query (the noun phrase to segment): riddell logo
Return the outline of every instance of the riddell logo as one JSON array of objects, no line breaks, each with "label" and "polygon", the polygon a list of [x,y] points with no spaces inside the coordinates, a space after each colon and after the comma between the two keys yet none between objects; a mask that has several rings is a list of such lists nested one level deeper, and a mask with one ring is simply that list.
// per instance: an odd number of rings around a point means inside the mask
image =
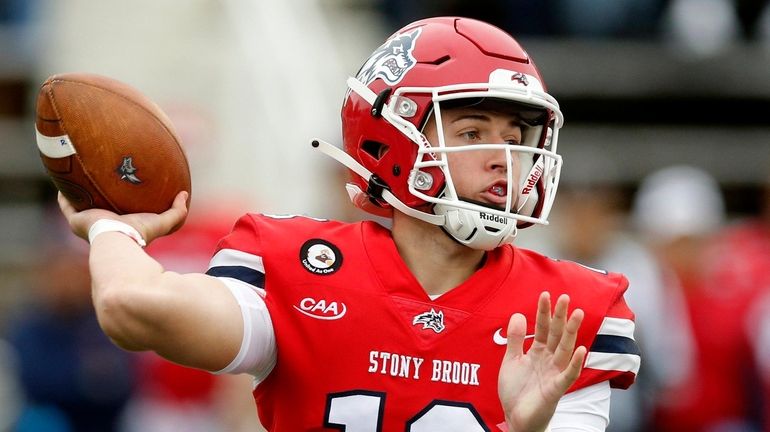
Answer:
[{"label": "riddell logo", "polygon": [[482,220],[490,221],[503,224],[507,224],[507,218],[499,216],[493,214],[489,214],[481,212],[478,217]]},{"label": "riddell logo", "polygon": [[538,164],[534,172],[530,173],[529,177],[524,188],[523,188],[521,193],[526,194],[530,193],[532,189],[541,177],[543,173],[543,167]]}]

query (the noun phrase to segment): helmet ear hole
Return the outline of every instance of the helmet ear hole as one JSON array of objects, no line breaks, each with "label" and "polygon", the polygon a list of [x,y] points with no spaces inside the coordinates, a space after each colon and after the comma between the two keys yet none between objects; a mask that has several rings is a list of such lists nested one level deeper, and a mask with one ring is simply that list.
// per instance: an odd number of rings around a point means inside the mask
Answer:
[{"label": "helmet ear hole", "polygon": [[361,148],[362,151],[370,156],[376,161],[378,161],[382,159],[390,148],[386,145],[377,141],[367,140],[362,143]]}]

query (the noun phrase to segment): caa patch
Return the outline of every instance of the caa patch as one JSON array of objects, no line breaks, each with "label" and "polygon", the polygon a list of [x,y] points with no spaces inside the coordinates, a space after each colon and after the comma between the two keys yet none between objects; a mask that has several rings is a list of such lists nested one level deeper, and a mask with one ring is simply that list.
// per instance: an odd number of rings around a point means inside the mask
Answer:
[{"label": "caa patch", "polygon": [[320,275],[328,275],[335,272],[341,267],[343,258],[340,250],[334,245],[322,239],[310,239],[303,244],[300,250],[300,261],[304,268],[312,273]]},{"label": "caa patch", "polygon": [[317,301],[311,297],[306,297],[299,302],[299,306],[295,305],[293,307],[298,311],[310,317],[323,320],[336,320],[341,318],[346,314],[347,308],[344,302],[328,301],[322,299]]}]

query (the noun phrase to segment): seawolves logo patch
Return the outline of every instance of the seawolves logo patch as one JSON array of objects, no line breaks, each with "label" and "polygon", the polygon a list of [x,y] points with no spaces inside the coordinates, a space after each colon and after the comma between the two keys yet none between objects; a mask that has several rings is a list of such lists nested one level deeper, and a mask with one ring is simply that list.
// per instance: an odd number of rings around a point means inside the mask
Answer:
[{"label": "seawolves logo patch", "polygon": [[310,239],[303,244],[300,250],[300,261],[304,268],[312,273],[320,275],[328,275],[337,271],[342,266],[342,255],[340,250],[334,245],[322,239]]},{"label": "seawolves logo patch", "polygon": [[416,41],[421,32],[421,28],[416,29],[402,34],[396,34],[377,49],[372,54],[359,71],[356,78],[366,85],[378,78],[382,79],[390,85],[394,85],[401,81],[407,72],[418,63],[412,53],[414,49]]},{"label": "seawolves logo patch", "polygon": [[420,314],[414,317],[413,321],[413,325],[423,324],[422,329],[430,329],[437,333],[441,332],[445,329],[444,320],[444,315],[442,310],[437,312],[432,307],[431,310]]}]

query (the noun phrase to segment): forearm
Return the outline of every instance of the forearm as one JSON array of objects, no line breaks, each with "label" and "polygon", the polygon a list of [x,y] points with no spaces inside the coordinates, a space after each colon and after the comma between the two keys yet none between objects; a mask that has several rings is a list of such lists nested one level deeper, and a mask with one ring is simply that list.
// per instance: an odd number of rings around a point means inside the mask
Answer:
[{"label": "forearm", "polygon": [[[240,348],[243,332],[243,322],[237,302],[223,283],[212,277],[202,274],[180,274],[164,270],[162,266],[148,255],[129,237],[121,233],[107,232],[96,237],[92,242],[90,265],[93,276],[93,299],[100,325],[105,333],[120,347],[130,350],[151,350],[176,363],[212,371],[220,370],[230,363]],[[211,351],[215,345],[220,348]]]},{"label": "forearm", "polygon": [[509,426],[507,421],[497,425],[498,429],[502,432],[551,432],[550,428],[547,426],[540,428],[524,431],[518,430],[512,426]]},{"label": "forearm", "polygon": [[[560,399],[555,411],[549,422],[546,432],[597,432],[604,431],[609,423],[610,398],[611,394],[609,382],[605,381],[575,391],[564,396]],[[515,429],[508,428],[505,422],[497,425],[499,430],[505,432],[515,432]]]},{"label": "forearm", "polygon": [[[515,432],[514,429],[509,428],[509,427],[507,423],[501,423],[497,425],[498,429],[502,432]],[[547,428],[540,431],[536,431],[539,432],[549,432],[551,431]]]},{"label": "forearm", "polygon": [[164,270],[161,265],[145,253],[137,243],[143,240],[149,241],[168,234],[181,225],[186,217],[186,192],[180,192],[170,209],[160,214],[145,213],[118,215],[102,209],[91,209],[79,212],[60,194],[59,205],[73,232],[81,238],[88,238],[91,244],[89,263],[92,280],[92,298],[99,323],[105,334],[119,346],[131,350],[151,350],[171,361],[188,366],[214,371],[220,370],[229,364],[238,352],[243,335],[243,322],[238,304],[223,283],[215,278],[200,273],[180,274]]},{"label": "forearm", "polygon": [[107,232],[96,237],[92,242],[89,261],[92,283],[92,297],[99,322],[103,330],[117,345],[130,350],[142,350],[149,349],[146,338],[151,328],[157,326],[157,299],[153,299],[160,291],[154,288],[161,283],[164,270],[160,264],[148,255],[144,251],[136,242],[124,234],[116,232]]}]

